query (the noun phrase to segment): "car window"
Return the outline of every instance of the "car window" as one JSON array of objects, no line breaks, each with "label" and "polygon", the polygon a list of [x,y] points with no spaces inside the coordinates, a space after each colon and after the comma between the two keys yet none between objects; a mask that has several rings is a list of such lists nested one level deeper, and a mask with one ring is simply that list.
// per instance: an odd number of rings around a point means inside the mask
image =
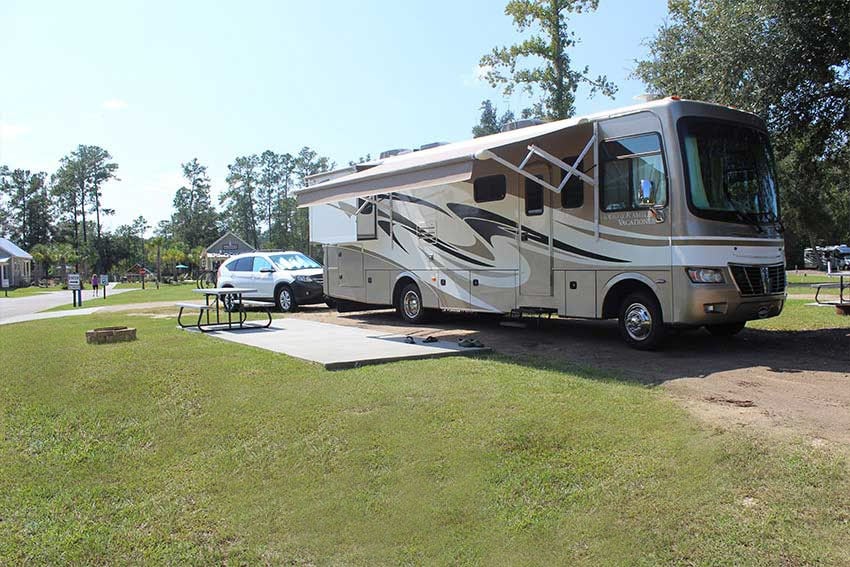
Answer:
[{"label": "car window", "polygon": [[233,263],[229,269],[232,271],[243,272],[250,272],[252,269],[253,261],[253,257],[246,257],[242,258],[239,258]]},{"label": "car window", "polygon": [[253,272],[259,272],[264,269],[273,269],[273,268],[270,262],[264,258],[259,256],[253,257]]},{"label": "car window", "polygon": [[295,270],[321,268],[321,265],[312,259],[300,253],[282,253],[271,255],[270,257],[274,263],[284,270]]}]

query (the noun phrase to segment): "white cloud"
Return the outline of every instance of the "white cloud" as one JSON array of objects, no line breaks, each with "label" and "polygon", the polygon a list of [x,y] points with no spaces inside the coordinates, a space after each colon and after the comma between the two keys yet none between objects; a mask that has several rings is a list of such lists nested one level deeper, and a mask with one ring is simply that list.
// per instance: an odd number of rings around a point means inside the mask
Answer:
[{"label": "white cloud", "polygon": [[463,85],[470,87],[487,85],[486,75],[493,70],[493,67],[489,65],[475,65],[470,73],[462,76]]},{"label": "white cloud", "polygon": [[0,122],[0,141],[5,142],[10,142],[20,136],[30,132],[30,128],[25,126],[7,123],[5,122]]},{"label": "white cloud", "polygon": [[103,102],[103,108],[109,110],[121,110],[127,108],[128,104],[127,102],[121,99],[109,99]]}]

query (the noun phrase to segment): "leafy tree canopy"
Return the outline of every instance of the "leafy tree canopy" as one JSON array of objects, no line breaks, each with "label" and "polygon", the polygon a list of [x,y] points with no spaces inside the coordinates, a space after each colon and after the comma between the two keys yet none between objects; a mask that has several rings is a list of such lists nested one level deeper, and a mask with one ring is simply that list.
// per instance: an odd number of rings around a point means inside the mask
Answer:
[{"label": "leafy tree canopy", "polygon": [[579,41],[568,26],[568,15],[597,9],[598,0],[510,0],[505,7],[505,13],[512,18],[515,25],[521,32],[532,30],[539,32],[515,45],[496,48],[482,57],[479,64],[485,71],[485,77],[493,87],[501,85],[505,94],[510,95],[516,88],[522,88],[530,94],[540,91],[542,99],[531,108],[523,111],[523,117],[562,119],[571,117],[575,111],[575,93],[580,84],[589,85],[591,97],[596,91],[610,97],[617,91],[616,86],[603,75],[593,78],[587,65],[579,70],[573,69],[569,50]]}]

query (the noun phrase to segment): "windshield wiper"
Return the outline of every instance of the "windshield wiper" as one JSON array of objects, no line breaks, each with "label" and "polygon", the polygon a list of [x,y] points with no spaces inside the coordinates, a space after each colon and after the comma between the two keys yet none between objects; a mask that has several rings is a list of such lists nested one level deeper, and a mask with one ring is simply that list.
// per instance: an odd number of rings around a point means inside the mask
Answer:
[{"label": "windshield wiper", "polygon": [[764,229],[758,221],[752,217],[736,209],[735,208],[734,213],[736,217],[741,223],[750,225],[754,227],[758,233],[763,233]]}]

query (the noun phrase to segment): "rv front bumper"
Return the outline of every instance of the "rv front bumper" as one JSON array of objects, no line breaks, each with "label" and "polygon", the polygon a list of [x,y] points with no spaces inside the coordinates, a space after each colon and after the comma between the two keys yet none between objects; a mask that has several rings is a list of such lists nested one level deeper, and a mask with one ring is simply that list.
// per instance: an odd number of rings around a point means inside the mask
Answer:
[{"label": "rv front bumper", "polygon": [[782,311],[786,298],[786,293],[743,297],[734,284],[693,284],[685,275],[677,284],[677,293],[674,302],[676,312],[673,320],[673,324],[692,325],[706,325],[742,322],[778,316]]}]

